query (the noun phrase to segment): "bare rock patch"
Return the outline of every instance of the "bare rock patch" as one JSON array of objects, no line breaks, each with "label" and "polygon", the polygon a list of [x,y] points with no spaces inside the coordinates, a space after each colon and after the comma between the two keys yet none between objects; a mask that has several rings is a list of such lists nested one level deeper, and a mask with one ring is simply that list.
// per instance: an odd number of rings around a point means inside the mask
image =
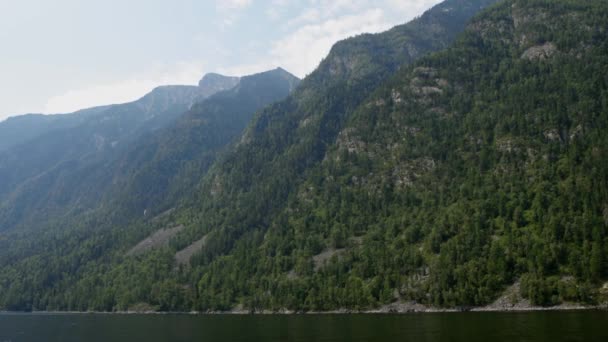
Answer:
[{"label": "bare rock patch", "polygon": [[175,256],[176,263],[179,265],[185,265],[189,264],[191,259],[193,255],[202,250],[206,242],[208,235],[206,235],[200,239],[201,240],[196,241],[187,247],[177,252]]},{"label": "bare rock patch", "polygon": [[531,60],[545,60],[551,58],[557,51],[556,45],[548,41],[546,44],[534,46],[529,48],[522,54],[521,58]]},{"label": "bare rock patch", "polygon": [[171,238],[180,232],[184,227],[183,225],[179,225],[174,227],[162,229],[156,232],[147,238],[143,240],[127,252],[127,256],[133,256],[142,254],[150,250],[156,249],[167,246]]},{"label": "bare rock patch", "polygon": [[326,263],[328,261],[334,256],[339,254],[345,251],[345,249],[328,249],[317,255],[313,256],[314,270],[317,271],[323,267]]}]

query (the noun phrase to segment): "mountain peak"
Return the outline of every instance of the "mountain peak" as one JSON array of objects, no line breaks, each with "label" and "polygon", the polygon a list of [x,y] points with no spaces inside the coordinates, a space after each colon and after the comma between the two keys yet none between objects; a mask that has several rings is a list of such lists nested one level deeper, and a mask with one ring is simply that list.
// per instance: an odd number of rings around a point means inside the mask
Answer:
[{"label": "mountain peak", "polygon": [[269,70],[255,74],[247,76],[245,77],[249,77],[261,75],[269,75],[288,78],[296,79],[300,79],[298,77],[292,74],[288,71],[280,67],[277,67],[277,68]]},{"label": "mountain peak", "polygon": [[268,81],[275,82],[280,79],[282,82],[286,82],[289,86],[290,91],[294,89],[299,83],[300,79],[294,75],[282,68],[279,67],[274,69],[242,77],[240,82],[240,86],[251,85],[249,86],[254,86],[260,82]]},{"label": "mountain peak", "polygon": [[225,76],[217,73],[206,73],[203,77],[199,82],[199,87],[204,88],[215,88],[219,87],[224,88],[224,90],[230,89],[238,84],[240,77]]},{"label": "mountain peak", "polygon": [[299,78],[281,67],[278,67],[270,71],[269,72],[273,74],[295,79],[299,79]]}]

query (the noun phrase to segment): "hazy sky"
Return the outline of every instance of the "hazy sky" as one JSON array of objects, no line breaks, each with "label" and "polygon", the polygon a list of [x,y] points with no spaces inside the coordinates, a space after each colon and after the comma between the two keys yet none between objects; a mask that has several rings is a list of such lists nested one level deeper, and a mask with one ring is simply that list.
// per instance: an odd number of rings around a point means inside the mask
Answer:
[{"label": "hazy sky", "polygon": [[281,66],[301,78],[314,69],[336,41],[364,32],[379,32],[410,20],[441,0],[145,0],[0,0],[0,120],[12,115],[28,113],[62,113],[93,106],[135,100],[156,86],[166,84],[196,84],[205,72],[218,72],[231,75],[244,75]]}]

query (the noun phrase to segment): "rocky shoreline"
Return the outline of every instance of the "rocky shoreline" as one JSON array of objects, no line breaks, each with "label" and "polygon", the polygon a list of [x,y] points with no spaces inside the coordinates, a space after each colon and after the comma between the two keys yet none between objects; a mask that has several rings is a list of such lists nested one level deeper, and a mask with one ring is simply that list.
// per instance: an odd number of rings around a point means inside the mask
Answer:
[{"label": "rocky shoreline", "polygon": [[295,311],[286,309],[277,311],[269,310],[254,311],[246,310],[213,311],[203,312],[196,311],[186,312],[139,311],[116,311],[112,312],[96,311],[36,311],[28,312],[0,311],[0,314],[30,314],[53,315],[81,315],[85,314],[108,315],[224,315],[334,315],[367,314],[371,315],[384,314],[409,314],[442,313],[485,312],[501,313],[499,312],[523,312],[560,311],[608,310],[608,303],[597,305],[586,305],[570,303],[547,307],[515,305],[511,306],[497,306],[491,305],[479,307],[438,308],[412,302],[410,303],[394,303],[383,306],[377,309],[365,310],[360,310],[342,309],[326,311]]},{"label": "rocky shoreline", "polygon": [[[421,304],[414,301],[400,301],[382,306],[376,309],[362,310],[343,309],[324,311],[296,311],[287,309],[275,310],[249,310],[239,305],[228,311],[216,311],[166,312],[156,311],[155,308],[145,303],[141,303],[126,311],[103,312],[95,311],[35,311],[30,313],[39,314],[119,314],[128,315],[132,314],[159,315],[172,314],[199,315],[324,315],[371,314],[401,314],[424,313],[451,313],[474,312],[528,312],[553,311],[608,310],[608,301],[598,305],[586,305],[578,303],[564,303],[553,306],[536,306],[531,304],[529,300],[522,297],[520,293],[520,282],[518,281],[505,290],[501,296],[492,303],[485,306],[475,307],[464,306],[451,308],[442,308]],[[608,294],[608,282],[602,288],[602,293]],[[0,313],[8,314],[20,312],[6,312],[0,311]]]}]

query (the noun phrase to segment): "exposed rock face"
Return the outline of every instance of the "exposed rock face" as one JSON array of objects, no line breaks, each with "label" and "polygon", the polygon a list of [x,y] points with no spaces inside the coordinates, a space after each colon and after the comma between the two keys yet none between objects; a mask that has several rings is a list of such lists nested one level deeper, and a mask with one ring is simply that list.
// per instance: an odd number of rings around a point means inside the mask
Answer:
[{"label": "exposed rock face", "polygon": [[546,44],[531,47],[524,52],[521,57],[522,59],[535,60],[545,60],[551,58],[557,51],[557,47],[551,42],[544,43]]},{"label": "exposed rock face", "polygon": [[413,185],[415,180],[425,174],[433,171],[436,167],[436,161],[430,158],[420,158],[415,160],[403,161],[396,166],[391,175],[394,183],[397,188],[402,189]]},{"label": "exposed rock face", "polygon": [[329,71],[332,76],[341,78],[352,73],[360,62],[357,56],[336,56],[332,60],[332,62],[329,66]]},{"label": "exposed rock face", "polygon": [[496,144],[496,149],[501,152],[508,153],[510,153],[519,152],[521,149],[517,141],[516,141],[512,138],[506,137],[501,138],[497,139]]},{"label": "exposed rock face", "polygon": [[203,89],[195,86],[176,86],[161,86],[156,88],[134,103],[146,115],[153,116],[158,112],[164,112],[175,106],[186,104],[186,108],[190,107],[194,102],[207,97],[210,95],[204,96],[200,94],[204,93]]},{"label": "exposed rock face", "polygon": [[561,141],[561,137],[558,130],[556,129],[549,129],[551,130],[546,130],[544,133],[544,137],[549,140],[552,141]]},{"label": "exposed rock face", "polygon": [[531,23],[542,22],[546,21],[550,14],[544,11],[539,11],[532,13],[523,9],[518,6],[515,2],[512,6],[512,15],[513,25],[516,30],[522,27]]},{"label": "exposed rock face", "polygon": [[503,310],[511,310],[531,308],[532,306],[529,300],[523,298],[521,294],[520,284],[519,280],[505,290],[502,295],[491,304],[486,307],[486,309]]},{"label": "exposed rock face", "polygon": [[346,250],[344,249],[328,249],[317,255],[313,256],[312,260],[313,258],[314,268],[315,272],[320,270],[333,256],[338,255]]},{"label": "exposed rock face", "polygon": [[176,253],[175,258],[177,265],[188,265],[192,256],[198,252],[203,248],[205,244],[207,239],[207,234],[204,237],[197,241],[196,241],[187,247],[180,251]]},{"label": "exposed rock face", "polygon": [[185,103],[189,108],[193,104],[209,97],[219,92],[231,89],[238,85],[241,79],[237,77],[224,76],[219,74],[209,73],[203,77],[197,86],[188,86],[174,85],[157,87],[151,92],[135,103],[147,112],[154,110],[167,110],[173,106]]},{"label": "exposed rock face", "polygon": [[571,140],[573,140],[582,136],[583,134],[583,126],[580,124],[570,131],[569,138]]},{"label": "exposed rock face", "polygon": [[180,232],[184,228],[183,224],[175,227],[163,229],[154,233],[149,237],[139,243],[128,252],[126,256],[131,256],[143,254],[144,252],[158,248],[160,248],[168,245],[170,239]]},{"label": "exposed rock face", "polygon": [[347,128],[340,133],[337,140],[337,144],[340,149],[344,149],[351,153],[360,153],[366,150],[367,144],[363,141],[360,138],[357,134],[355,130],[351,128]]},{"label": "exposed rock face", "polygon": [[213,73],[208,73],[203,77],[199,83],[199,87],[203,97],[207,97],[220,91],[227,90],[234,88],[240,81],[240,77],[236,77],[224,76],[219,74]]}]

